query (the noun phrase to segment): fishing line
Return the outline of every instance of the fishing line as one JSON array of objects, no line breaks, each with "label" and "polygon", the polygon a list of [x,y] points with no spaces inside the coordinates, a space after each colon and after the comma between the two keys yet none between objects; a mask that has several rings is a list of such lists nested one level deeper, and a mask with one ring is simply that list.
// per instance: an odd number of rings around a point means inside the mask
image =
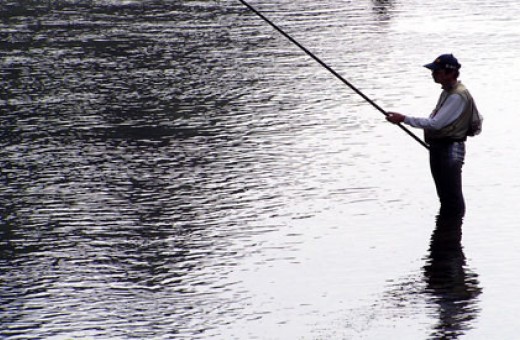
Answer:
[{"label": "fishing line", "polygon": [[[333,69],[315,55],[297,41],[276,25],[244,0],[238,0],[245,6],[254,13],[270,25],[289,40],[331,73],[342,82],[349,87],[366,101],[379,111],[386,116],[390,115],[372,100],[366,96],[366,95],[345,79]],[[429,149],[429,146],[423,141],[400,123],[395,125],[398,126],[409,135],[426,148]]]}]

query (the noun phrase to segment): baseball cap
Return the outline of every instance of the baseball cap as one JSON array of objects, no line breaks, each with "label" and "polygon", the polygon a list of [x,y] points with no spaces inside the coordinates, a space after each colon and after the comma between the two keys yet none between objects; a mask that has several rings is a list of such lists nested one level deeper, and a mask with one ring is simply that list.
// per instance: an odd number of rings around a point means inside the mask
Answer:
[{"label": "baseball cap", "polygon": [[453,69],[457,70],[461,68],[461,66],[458,61],[453,55],[454,54],[443,54],[438,57],[431,63],[425,65],[423,66],[431,70],[448,69]]}]

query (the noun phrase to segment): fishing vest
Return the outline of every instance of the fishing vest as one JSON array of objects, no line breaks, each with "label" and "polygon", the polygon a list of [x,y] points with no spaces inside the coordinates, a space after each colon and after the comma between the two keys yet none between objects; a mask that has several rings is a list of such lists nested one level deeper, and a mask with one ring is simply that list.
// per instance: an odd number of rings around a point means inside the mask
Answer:
[{"label": "fishing vest", "polygon": [[465,141],[467,136],[468,130],[472,116],[473,108],[475,105],[473,98],[467,89],[462,83],[458,82],[451,90],[443,90],[434,111],[433,116],[442,106],[448,97],[449,96],[455,94],[462,96],[464,100],[465,104],[464,110],[456,120],[443,128],[439,130],[424,130],[426,142],[439,141]]}]

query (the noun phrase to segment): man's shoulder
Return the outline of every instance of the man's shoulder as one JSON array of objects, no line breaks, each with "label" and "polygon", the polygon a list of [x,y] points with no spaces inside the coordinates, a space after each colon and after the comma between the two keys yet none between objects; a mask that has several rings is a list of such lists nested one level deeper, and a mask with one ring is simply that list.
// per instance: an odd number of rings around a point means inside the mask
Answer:
[{"label": "man's shoulder", "polygon": [[458,93],[464,92],[468,91],[467,87],[461,82],[459,81],[456,86],[455,85],[452,89],[453,92]]},{"label": "man's shoulder", "polygon": [[456,86],[455,86],[449,91],[448,92],[448,96],[453,97],[457,97],[461,98],[465,101],[469,99],[471,95],[465,85],[460,82],[458,82]]}]

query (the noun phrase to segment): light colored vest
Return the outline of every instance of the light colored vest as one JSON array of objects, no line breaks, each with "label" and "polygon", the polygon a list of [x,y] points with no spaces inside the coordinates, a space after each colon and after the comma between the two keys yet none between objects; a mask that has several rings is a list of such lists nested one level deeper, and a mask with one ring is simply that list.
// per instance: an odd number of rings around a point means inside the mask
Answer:
[{"label": "light colored vest", "polygon": [[442,106],[448,97],[449,96],[455,94],[462,96],[465,102],[465,106],[463,111],[459,117],[453,122],[447,126],[439,130],[425,130],[425,139],[427,142],[438,141],[465,141],[472,116],[473,108],[475,105],[473,98],[467,89],[462,83],[458,82],[451,90],[445,90],[442,92],[434,112],[437,112]]}]

